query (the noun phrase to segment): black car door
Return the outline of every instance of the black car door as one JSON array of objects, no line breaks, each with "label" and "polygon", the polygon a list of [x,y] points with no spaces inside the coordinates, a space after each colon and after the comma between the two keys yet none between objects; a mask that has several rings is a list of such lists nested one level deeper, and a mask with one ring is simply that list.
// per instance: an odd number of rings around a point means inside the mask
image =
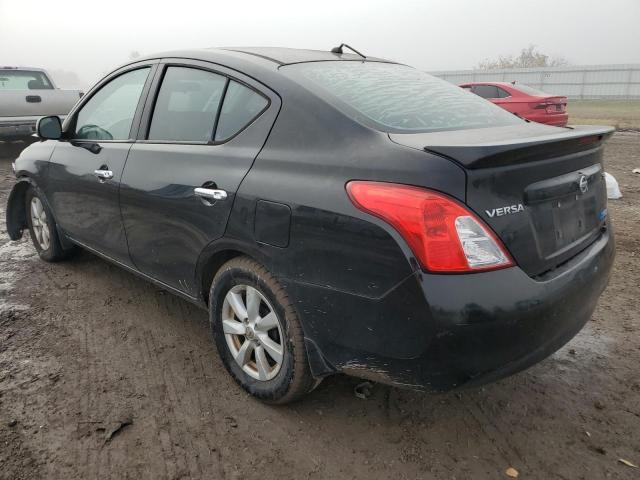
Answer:
[{"label": "black car door", "polygon": [[180,60],[171,60],[164,63],[154,83],[143,117],[137,141],[131,149],[123,175],[120,194],[121,208],[131,259],[138,269],[151,277],[192,296],[196,294],[195,271],[198,257],[207,245],[223,235],[237,189],[266,140],[280,106],[279,97],[262,85],[236,72],[204,62]]},{"label": "black car door", "polygon": [[131,265],[120,212],[118,198],[121,175],[140,120],[145,96],[150,86],[154,65],[147,63],[117,71],[92,90],[65,123],[63,139],[58,142],[50,159],[45,192],[51,203],[58,223],[67,235],[77,241],[127,265]]}]

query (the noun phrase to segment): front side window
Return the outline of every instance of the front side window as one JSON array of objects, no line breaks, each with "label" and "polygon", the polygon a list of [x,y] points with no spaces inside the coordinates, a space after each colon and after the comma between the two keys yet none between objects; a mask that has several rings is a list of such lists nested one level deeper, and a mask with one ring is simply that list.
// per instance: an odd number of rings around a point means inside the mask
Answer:
[{"label": "front side window", "polygon": [[513,125],[522,121],[499,107],[467,92],[455,85],[408,66],[386,63],[351,61],[328,61],[293,64],[281,67],[280,71],[287,75],[355,120],[382,131],[396,133],[428,132]]},{"label": "front side window", "polygon": [[260,94],[249,88],[237,82],[231,80],[229,84],[222,108],[218,125],[216,131],[215,140],[219,142],[225,141],[235,135],[255,119],[268,105],[268,100]]},{"label": "front side window", "polygon": [[194,68],[172,66],[167,68],[155,105],[148,136],[148,140],[199,142],[209,142],[212,138],[216,117],[227,80],[225,76]]},{"label": "front side window", "polygon": [[150,69],[148,66],[122,74],[105,85],[83,105],[76,118],[75,139],[103,140],[125,140],[130,138],[130,132],[140,97]]},{"label": "front side window", "polygon": [[53,87],[50,81],[44,73],[39,71],[17,70],[0,70],[0,90],[31,90],[52,89]]}]

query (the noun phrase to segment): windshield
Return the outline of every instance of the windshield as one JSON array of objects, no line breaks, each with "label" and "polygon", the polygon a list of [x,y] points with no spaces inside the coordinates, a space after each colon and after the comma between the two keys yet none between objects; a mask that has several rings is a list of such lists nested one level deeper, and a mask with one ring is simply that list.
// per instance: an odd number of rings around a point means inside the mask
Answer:
[{"label": "windshield", "polygon": [[0,70],[0,90],[25,90],[48,89],[52,89],[53,87],[44,73],[39,71],[15,70]]},{"label": "windshield", "polygon": [[452,84],[410,67],[396,64],[353,61],[330,61],[294,64],[282,67],[281,71],[340,109],[355,120],[382,131],[400,133],[469,129],[518,124],[523,121],[510,113],[475,95]]}]

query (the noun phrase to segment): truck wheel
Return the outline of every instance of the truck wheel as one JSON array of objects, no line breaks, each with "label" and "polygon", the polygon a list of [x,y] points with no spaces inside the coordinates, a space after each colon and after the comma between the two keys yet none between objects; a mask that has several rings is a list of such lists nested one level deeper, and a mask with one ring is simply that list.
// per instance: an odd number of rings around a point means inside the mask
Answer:
[{"label": "truck wheel", "polygon": [[56,262],[70,257],[77,249],[64,250],[61,245],[53,216],[45,203],[31,186],[25,196],[26,201],[25,210],[31,238],[34,245],[41,259],[50,262]]},{"label": "truck wheel", "polygon": [[303,331],[291,300],[277,280],[262,265],[247,257],[237,257],[224,264],[214,277],[210,292],[210,321],[212,333],[223,364],[236,381],[253,396],[268,403],[283,404],[296,400],[312,390],[316,383],[310,371],[304,341]]}]

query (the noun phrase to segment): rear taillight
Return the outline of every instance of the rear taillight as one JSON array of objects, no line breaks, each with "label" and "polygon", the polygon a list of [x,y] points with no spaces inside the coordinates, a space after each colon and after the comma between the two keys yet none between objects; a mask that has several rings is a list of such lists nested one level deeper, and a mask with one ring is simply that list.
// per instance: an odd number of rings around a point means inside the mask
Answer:
[{"label": "rear taillight", "polygon": [[394,227],[406,241],[424,269],[433,272],[464,272],[492,270],[512,266],[513,261],[500,241],[482,221],[461,203],[441,193],[417,187],[388,183],[365,181],[352,181],[347,184],[348,195],[356,207],[380,218]]},{"label": "rear taillight", "polygon": [[557,101],[545,101],[543,102],[529,103],[529,107],[537,110],[544,109],[548,113],[554,113],[561,112],[565,111],[566,103],[562,103]]},{"label": "rear taillight", "polygon": [[545,102],[546,103],[531,103],[530,106],[531,108],[536,109],[546,109],[549,105],[549,104]]}]

